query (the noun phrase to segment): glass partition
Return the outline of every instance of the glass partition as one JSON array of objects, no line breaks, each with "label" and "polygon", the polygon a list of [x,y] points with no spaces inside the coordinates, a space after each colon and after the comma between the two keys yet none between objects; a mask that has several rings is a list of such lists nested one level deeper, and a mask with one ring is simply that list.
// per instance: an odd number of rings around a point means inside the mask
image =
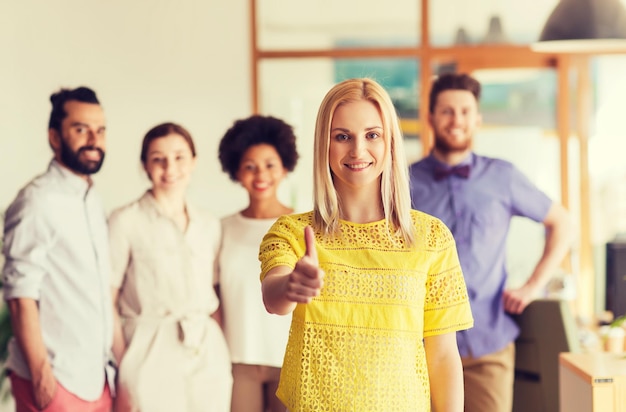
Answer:
[{"label": "glass partition", "polygon": [[256,5],[257,9],[258,45],[261,50],[286,50],[329,49],[345,47],[396,47],[417,46],[420,42],[420,18],[421,2],[417,0],[389,0],[385,1],[367,0],[343,0],[339,1],[325,0],[306,1],[302,0],[257,0]]},{"label": "glass partition", "polygon": [[624,103],[624,96],[626,96],[626,56],[606,56],[595,58],[592,65],[593,96],[595,100],[590,128],[588,160],[589,164],[590,212],[590,223],[596,290],[595,300],[596,304],[595,311],[599,312],[605,310],[606,248],[608,242],[626,243],[626,162],[623,157],[626,152],[626,129]]},{"label": "glass partition", "polygon": [[[526,1],[508,0],[427,0],[428,16],[422,16],[423,0],[389,0],[302,1],[256,0],[256,42],[254,46],[255,83],[254,110],[284,118],[296,127],[301,160],[288,185],[281,185],[289,202],[298,210],[311,209],[313,130],[317,109],[325,92],[337,81],[354,76],[371,76],[381,81],[393,96],[400,116],[410,163],[424,156],[421,141],[428,148],[431,140],[424,132],[418,106],[424,102],[430,77],[441,72],[503,66],[542,67],[540,70],[510,69],[482,70],[473,72],[483,83],[482,110],[485,122],[476,139],[476,152],[510,160],[557,201],[563,193],[579,235],[571,252],[569,269],[578,283],[577,307],[581,314],[604,310],[606,243],[626,236],[626,163],[620,159],[625,140],[620,101],[626,90],[623,80],[626,64],[624,55],[593,58],[591,69],[579,62],[591,56],[551,55],[544,59],[523,47],[499,47],[504,45],[525,46],[537,40],[550,14],[561,0]],[[523,219],[514,219],[509,237],[508,260],[511,284],[519,283],[527,278],[543,247],[543,227]],[[428,45],[420,35],[423,20],[428,20]],[[454,46],[483,46],[452,53],[446,48]],[[336,56],[344,55],[350,59],[327,59],[329,49]],[[421,62],[428,65],[427,77],[419,74]],[[374,53],[402,58],[372,59]],[[557,81],[555,67],[569,79]],[[417,64],[411,62],[412,55],[421,58]],[[557,100],[562,110],[556,113]],[[560,166],[560,158],[568,163]]]},{"label": "glass partition", "polygon": [[471,1],[463,0],[431,0],[429,4],[429,14],[430,42],[432,46],[441,47],[472,45],[517,44],[529,44],[538,40],[544,23],[559,0],[524,1],[514,0],[475,0]]},{"label": "glass partition", "polygon": [[370,77],[381,83],[391,95],[400,118],[405,138],[405,146],[408,161],[414,161],[421,158],[421,144],[419,138],[420,125],[418,117],[418,94],[419,64],[413,59],[348,59],[309,58],[305,59],[274,59],[262,61],[259,66],[260,113],[279,117],[292,125],[296,131],[298,150],[301,156],[297,167],[290,177],[290,182],[285,185],[285,195],[296,210],[310,210],[312,206],[312,198],[313,136],[317,111],[326,92],[337,82],[351,77]]}]

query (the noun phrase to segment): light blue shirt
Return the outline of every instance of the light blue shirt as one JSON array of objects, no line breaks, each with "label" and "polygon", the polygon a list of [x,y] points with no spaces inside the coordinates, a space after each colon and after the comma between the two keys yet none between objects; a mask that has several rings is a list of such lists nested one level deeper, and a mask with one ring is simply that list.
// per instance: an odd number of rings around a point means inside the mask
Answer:
[{"label": "light blue shirt", "polygon": [[543,222],[553,202],[508,161],[481,156],[471,153],[460,165],[469,165],[470,171],[468,178],[451,175],[439,181],[435,179],[435,169],[446,166],[431,155],[410,166],[412,207],[438,217],[449,227],[454,236],[474,318],[474,328],[456,333],[460,355],[478,357],[499,351],[516,338],[519,332],[516,322],[504,311],[502,296],[507,279],[506,259],[506,240],[511,219],[515,216],[527,217],[537,222]]},{"label": "light blue shirt", "polygon": [[[111,295],[109,286],[110,264],[106,217],[99,196],[86,180],[76,175],[53,160],[50,164],[47,172],[37,177],[22,189],[7,210],[5,218],[3,253],[6,261],[2,272],[4,299],[8,300],[16,298],[30,298],[38,301],[41,331],[55,377],[68,391],[87,401],[93,401],[101,396],[106,378],[105,368],[110,358],[113,332]],[[30,379],[30,373],[20,348],[14,337],[9,344],[9,355],[6,366],[22,378]]]}]

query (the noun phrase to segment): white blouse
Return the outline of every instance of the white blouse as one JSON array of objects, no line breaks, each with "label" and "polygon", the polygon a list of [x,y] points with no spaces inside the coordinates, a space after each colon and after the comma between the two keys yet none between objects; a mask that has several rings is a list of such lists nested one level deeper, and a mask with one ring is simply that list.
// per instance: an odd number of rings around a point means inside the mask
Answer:
[{"label": "white blouse", "polygon": [[124,318],[140,316],[162,316],[168,314],[195,312],[212,313],[218,308],[219,302],[213,286],[216,281],[215,262],[219,246],[220,232],[219,220],[188,205],[189,223],[187,230],[183,233],[172,220],[162,215],[153,196],[148,192],[137,201],[114,211],[109,218],[109,225],[112,261],[112,273],[111,280],[113,287],[120,289],[119,301],[120,315]]},{"label": "white blouse", "polygon": [[209,411],[224,412],[229,410],[232,380],[230,360],[226,343],[220,327],[210,316],[218,308],[219,302],[214,287],[216,279],[216,261],[220,239],[219,220],[187,205],[189,223],[186,232],[181,231],[171,219],[161,213],[154,197],[149,192],[137,201],[114,211],[109,218],[109,226],[112,260],[112,287],[119,289],[118,308],[122,321],[124,336],[128,345],[119,369],[119,387],[121,395],[130,397],[132,403],[138,410],[159,411],[179,410],[205,412]]},{"label": "white blouse", "polygon": [[219,280],[224,320],[224,330],[233,363],[281,367],[288,338],[291,319],[291,315],[282,316],[270,314],[266,311],[262,299],[260,276],[260,263],[258,259],[259,246],[264,236],[276,219],[259,219],[247,218],[238,213],[222,218],[222,244],[219,259]]}]

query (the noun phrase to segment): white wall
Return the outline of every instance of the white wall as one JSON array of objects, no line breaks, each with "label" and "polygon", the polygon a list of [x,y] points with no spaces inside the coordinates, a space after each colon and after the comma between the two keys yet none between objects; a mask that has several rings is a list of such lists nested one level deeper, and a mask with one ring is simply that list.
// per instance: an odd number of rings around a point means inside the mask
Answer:
[{"label": "white wall", "polygon": [[248,116],[251,110],[248,0],[229,0],[227,4],[219,0],[22,0],[0,2],[0,208],[4,209],[28,180],[45,170],[52,154],[47,142],[47,124],[50,111],[49,95],[61,87],[90,86],[96,91],[105,110],[108,123],[108,145],[105,163],[95,180],[108,211],[139,196],[149,185],[139,166],[140,140],[149,128],[163,121],[178,122],[190,130],[197,146],[198,165],[190,190],[190,199],[220,216],[245,206],[247,200],[242,189],[229,181],[221,170],[217,157],[217,146],[222,135],[235,119]]},{"label": "white wall", "polygon": [[[139,157],[141,138],[150,127],[165,121],[175,121],[188,128],[194,137],[198,153],[198,164],[190,190],[190,199],[219,216],[236,211],[246,205],[245,191],[226,178],[217,161],[217,145],[222,135],[235,119],[248,116],[251,110],[248,0],[126,0],[0,0],[0,211],[4,210],[25,183],[45,170],[52,156],[47,140],[47,124],[51,107],[48,96],[61,87],[90,86],[97,92],[108,119],[108,146],[104,167],[94,178],[108,211],[139,196],[149,185],[140,167]],[[10,399],[0,403],[0,411],[14,410]]]}]

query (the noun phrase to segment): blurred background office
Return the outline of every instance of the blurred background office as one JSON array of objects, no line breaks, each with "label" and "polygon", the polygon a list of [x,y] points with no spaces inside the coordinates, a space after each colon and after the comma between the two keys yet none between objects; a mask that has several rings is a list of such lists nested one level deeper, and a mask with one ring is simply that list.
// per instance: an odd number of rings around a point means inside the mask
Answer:
[{"label": "blurred background office", "polygon": [[[390,0],[383,2],[372,0],[228,0],[109,0],[3,1],[0,5],[0,170],[0,210],[7,206],[24,183],[44,170],[51,156],[46,137],[50,94],[60,87],[86,85],[97,91],[108,119],[108,146],[105,164],[95,180],[108,210],[125,203],[148,185],[136,154],[146,126],[166,121],[184,123],[197,140],[198,166],[189,190],[192,201],[221,216],[244,207],[247,201],[220,170],[217,151],[220,136],[235,119],[258,113],[279,117],[294,125],[302,157],[297,168],[281,187],[281,198],[297,211],[311,209],[312,140],[316,108],[331,84],[349,77],[370,76],[381,82],[390,91],[402,120],[409,160],[417,160],[429,151],[432,140],[423,116],[431,77],[445,71],[471,72],[484,84],[482,106],[484,125],[476,138],[478,152],[511,160],[542,189],[571,210],[578,230],[576,243],[555,279],[552,291],[570,300],[577,318],[590,320],[607,308],[607,259],[612,263],[617,280],[626,268],[620,236],[626,232],[626,126],[623,100],[626,95],[626,19],[624,11],[626,0]],[[540,225],[514,221],[508,246],[511,283],[523,281],[542,249],[543,235]],[[617,283],[610,289],[622,291],[621,302],[626,302],[626,288]],[[626,307],[613,306],[616,312],[626,312]],[[617,305],[619,295],[608,298]]]}]

